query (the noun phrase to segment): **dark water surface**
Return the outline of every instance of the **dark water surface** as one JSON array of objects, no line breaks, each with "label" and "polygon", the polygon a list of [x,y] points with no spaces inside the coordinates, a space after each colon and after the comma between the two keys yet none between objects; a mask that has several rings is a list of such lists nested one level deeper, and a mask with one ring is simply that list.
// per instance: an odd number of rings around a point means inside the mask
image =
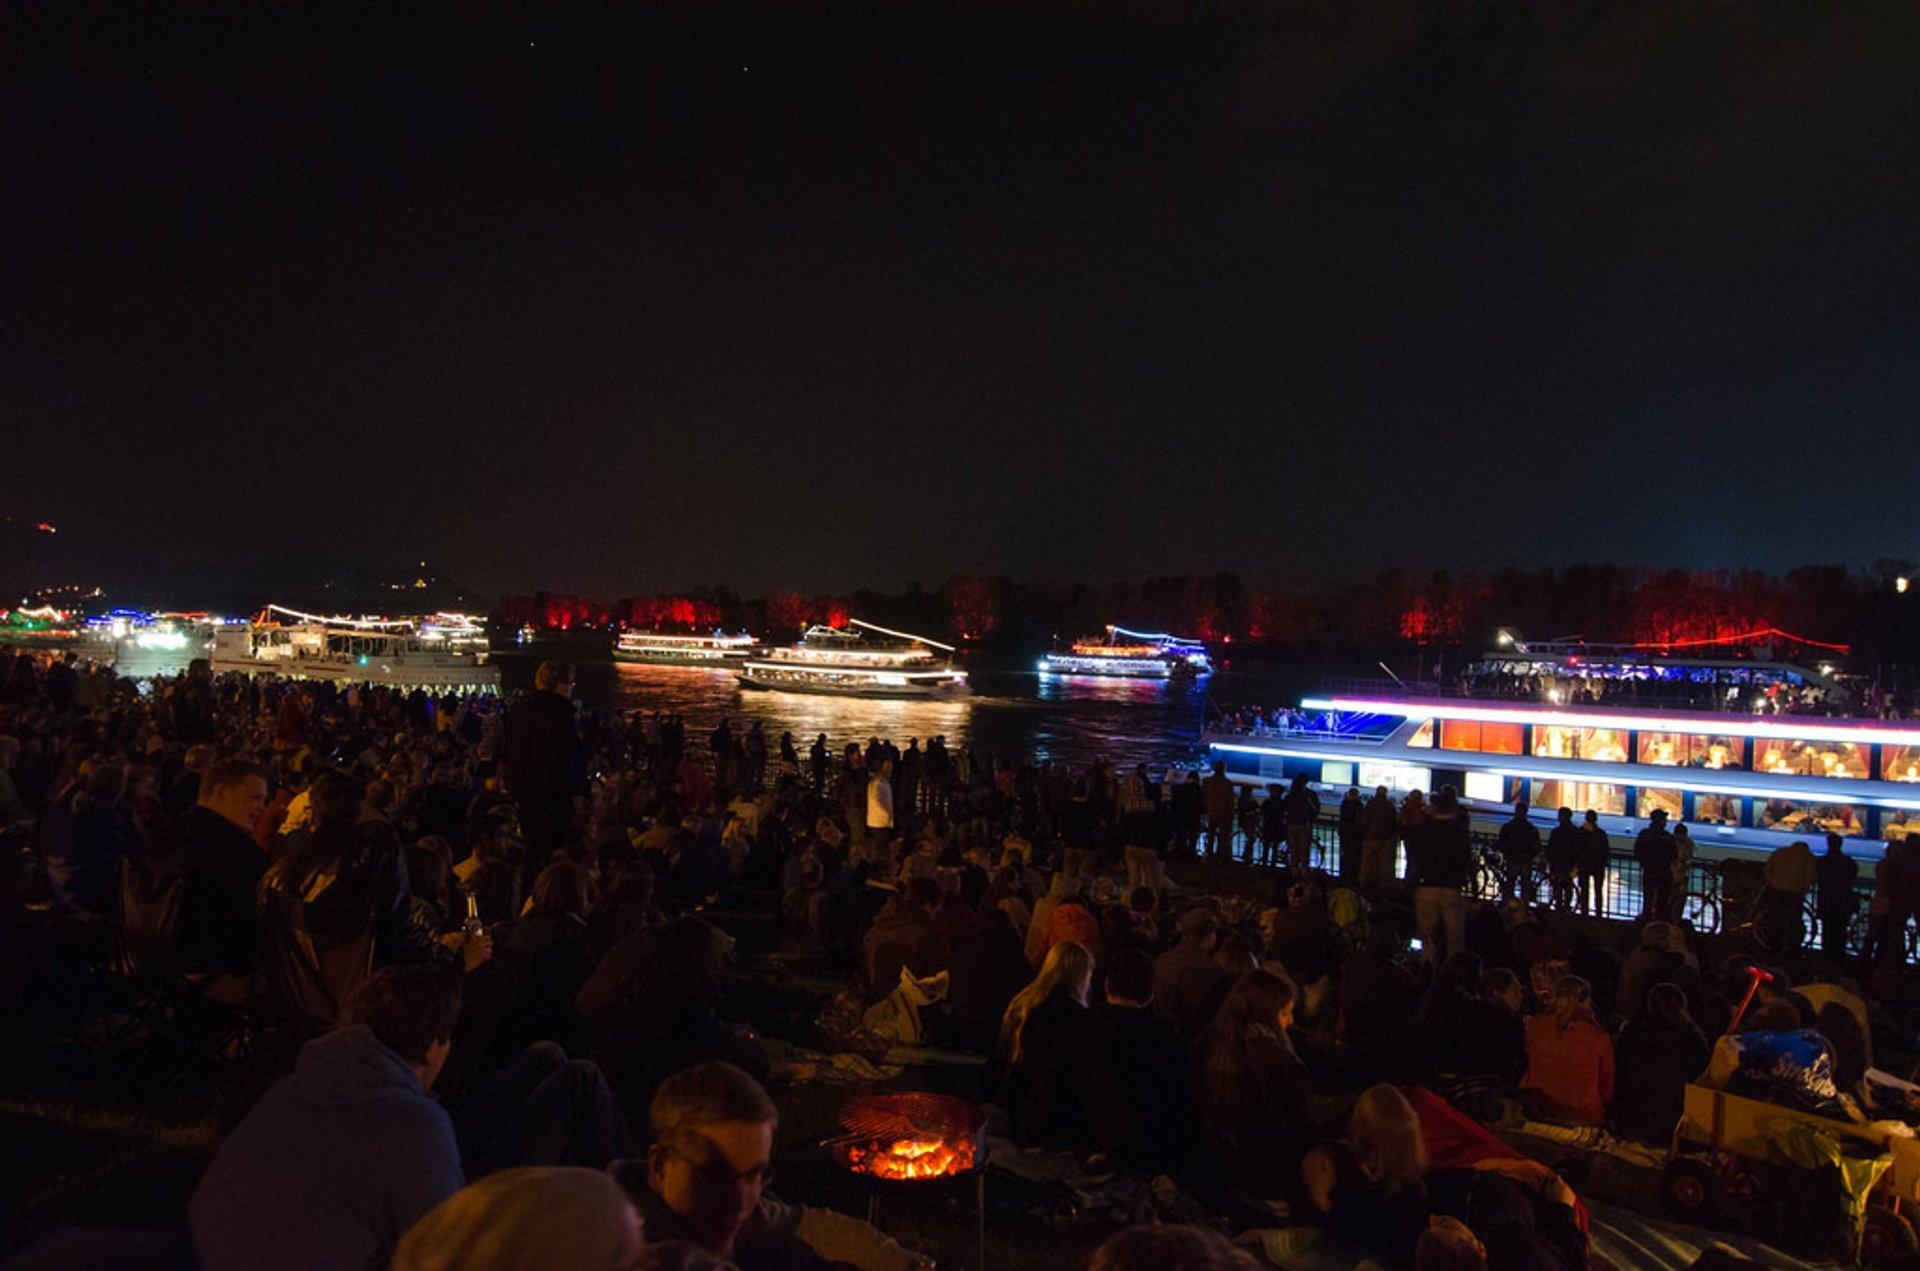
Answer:
[{"label": "dark water surface", "polygon": [[[1143,761],[1158,766],[1195,757],[1206,703],[1292,705],[1310,684],[1295,667],[1223,670],[1192,688],[1151,680],[1043,676],[1032,672],[972,671],[967,696],[933,700],[888,700],[740,689],[733,671],[582,660],[576,663],[576,695],[598,711],[675,711],[686,716],[691,734],[702,734],[721,718],[761,721],[772,743],[789,730],[803,756],[815,735],[824,732],[833,750],[879,735],[902,746],[943,734],[949,747],[970,743],[987,755],[1058,760],[1081,766],[1103,756],[1123,765]],[[537,655],[495,654],[508,693],[530,686]]]}]

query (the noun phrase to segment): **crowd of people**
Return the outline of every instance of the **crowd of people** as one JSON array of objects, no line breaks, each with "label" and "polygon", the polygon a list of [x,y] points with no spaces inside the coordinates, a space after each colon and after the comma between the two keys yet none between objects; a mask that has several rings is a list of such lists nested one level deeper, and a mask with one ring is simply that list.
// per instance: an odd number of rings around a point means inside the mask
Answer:
[{"label": "crowd of people", "polygon": [[[183,1238],[203,1267],[786,1267],[843,1263],[887,1271],[931,1263],[860,1220],[773,1199],[776,1058],[731,1016],[723,912],[763,912],[789,944],[843,975],[861,1004],[882,1005],[905,983],[939,979],[946,992],[915,1015],[916,1040],[988,1057],[980,1093],[1011,1142],[1177,1183],[1220,1228],[1317,1225],[1393,1266],[1520,1268],[1586,1266],[1585,1211],[1562,1178],[1501,1145],[1482,1125],[1549,1125],[1592,1147],[1626,1139],[1661,1144],[1748,980],[1744,966],[1705,967],[1684,924],[1661,913],[1621,936],[1510,892],[1504,903],[1474,896],[1475,845],[1454,792],[1401,802],[1351,791],[1333,813],[1339,848],[1314,863],[1320,797],[1303,779],[1254,798],[1220,769],[1164,785],[1145,771],[999,760],[934,743],[806,744],[717,720],[700,750],[674,716],[602,717],[574,701],[569,666],[542,664],[533,691],[514,700],[208,674],[206,667],[142,684],[26,653],[0,656],[0,813],[8,828],[1,912],[9,942],[191,996],[223,1047],[237,1034],[285,1039],[290,1066],[231,1129],[194,1193]],[[1844,1011],[1813,1010],[1776,967],[1750,1020],[1825,1031],[1857,1082],[1868,1053],[1865,1028]],[[1159,1228],[1117,1236],[1094,1266],[1147,1266],[1159,1241],[1190,1241],[1195,1265],[1239,1265],[1202,1232]],[[1214,891],[1174,882],[1190,863],[1229,861],[1237,839],[1253,866]],[[1574,852],[1563,903],[1575,908],[1584,857]]]}]

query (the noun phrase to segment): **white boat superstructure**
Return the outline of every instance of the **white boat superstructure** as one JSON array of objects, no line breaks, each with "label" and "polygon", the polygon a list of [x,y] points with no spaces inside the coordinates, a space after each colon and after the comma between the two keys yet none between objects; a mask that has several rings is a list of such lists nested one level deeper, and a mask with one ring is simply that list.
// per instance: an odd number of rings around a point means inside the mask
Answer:
[{"label": "white boat superstructure", "polygon": [[[1887,842],[1920,833],[1920,721],[1697,708],[1688,680],[1675,670],[1664,680],[1642,681],[1637,699],[1565,702],[1566,688],[1558,682],[1532,701],[1418,691],[1404,686],[1359,686],[1307,698],[1281,722],[1208,729],[1202,742],[1234,779],[1265,784],[1304,775],[1321,787],[1431,791],[1449,784],[1482,815],[1504,815],[1522,801],[1544,825],[1559,807],[1594,811],[1608,832],[1632,837],[1658,812],[1690,824],[1700,845],[1765,851],[1801,838],[1818,848],[1828,833],[1841,835],[1851,854],[1872,860]],[[1738,668],[1749,698],[1766,705],[1768,688],[1809,682],[1802,668],[1751,662]],[[1722,680],[1707,679],[1709,704],[1719,705],[1727,671],[1708,669]]]},{"label": "white boat superstructure", "polygon": [[1075,640],[1068,649],[1049,652],[1041,660],[1037,669],[1044,674],[1156,678],[1197,677],[1210,674],[1213,669],[1204,644],[1167,634],[1139,632],[1109,624],[1105,639]]},{"label": "white boat superstructure", "polygon": [[813,625],[797,645],[772,649],[746,659],[740,671],[741,685],[749,688],[870,697],[935,697],[963,693],[967,684],[967,674],[952,663],[952,646],[852,619],[852,630]]},{"label": "white boat superstructure", "polygon": [[729,635],[717,631],[709,635],[684,635],[630,630],[620,633],[614,649],[614,657],[619,660],[668,665],[715,667],[734,665],[754,652],[756,643],[753,637],[745,634]]},{"label": "white boat superstructure", "polygon": [[253,622],[222,628],[215,633],[212,667],[216,673],[270,674],[292,678],[468,691],[493,691],[499,688],[499,668],[488,664],[486,652],[455,648],[448,637],[423,635],[420,627],[411,621],[322,617],[271,605]]}]

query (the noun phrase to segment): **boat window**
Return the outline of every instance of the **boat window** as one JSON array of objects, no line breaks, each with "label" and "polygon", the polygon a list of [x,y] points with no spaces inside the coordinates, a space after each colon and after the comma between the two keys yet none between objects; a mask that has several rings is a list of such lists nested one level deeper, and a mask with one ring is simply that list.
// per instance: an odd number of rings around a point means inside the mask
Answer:
[{"label": "boat window", "polygon": [[1836,832],[1844,837],[1862,837],[1866,833],[1860,811],[1851,804],[1791,801],[1783,799],[1770,799],[1759,804],[1759,828],[1812,835]]},{"label": "boat window", "polygon": [[1405,741],[1405,746],[1419,748],[1429,748],[1434,747],[1435,721],[1429,719],[1422,722],[1412,735]]},{"label": "boat window", "polygon": [[1765,739],[1756,741],[1756,771],[1840,778],[1865,779],[1869,774],[1867,749],[1854,743]]},{"label": "boat window", "polygon": [[1627,762],[1626,742],[1628,734],[1622,730],[1542,725],[1534,729],[1533,755],[1542,757],[1563,758],[1603,762]]},{"label": "boat window", "polygon": [[1745,738],[1705,734],[1693,734],[1658,732],[1643,732],[1638,735],[1638,762],[1651,765],[1688,767],[1712,769],[1744,769],[1746,760]]},{"label": "boat window", "polygon": [[1553,780],[1534,780],[1532,806],[1547,808],[1570,807],[1579,816],[1589,809],[1604,815],[1625,815],[1627,805],[1626,787],[1614,784]]},{"label": "boat window", "polygon": [[[1358,784],[1367,791],[1383,785],[1396,795],[1418,788],[1423,794],[1431,792],[1432,770],[1421,766],[1364,762],[1358,764]],[[1432,728],[1429,720],[1427,727]]]},{"label": "boat window", "polygon": [[1890,781],[1915,783],[1920,782],[1920,746],[1886,744],[1881,749],[1881,769],[1882,779]]},{"label": "boat window", "polygon": [[1440,749],[1511,755],[1523,754],[1523,726],[1518,724],[1498,723],[1463,720],[1442,720],[1440,730]]},{"label": "boat window", "polygon": [[1905,809],[1894,809],[1887,813],[1882,828],[1882,837],[1891,842],[1903,840],[1920,833],[1920,818]]},{"label": "boat window", "polygon": [[1682,813],[1682,792],[1677,789],[1650,787],[1643,787],[1636,790],[1635,816],[1648,819],[1657,810],[1666,812],[1671,821],[1678,822],[1684,819]]},{"label": "boat window", "polygon": [[1701,824],[1736,826],[1741,823],[1741,800],[1738,796],[1718,794],[1695,794],[1693,820]]}]

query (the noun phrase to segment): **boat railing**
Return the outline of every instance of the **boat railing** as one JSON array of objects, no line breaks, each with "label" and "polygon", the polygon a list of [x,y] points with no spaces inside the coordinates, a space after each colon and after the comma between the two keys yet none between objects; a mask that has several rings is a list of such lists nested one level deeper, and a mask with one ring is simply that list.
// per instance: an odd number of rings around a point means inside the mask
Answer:
[{"label": "boat railing", "polygon": [[[1443,681],[1349,678],[1322,682],[1318,696],[1413,698],[1526,702],[1547,706],[1612,710],[1639,708],[1690,712],[1743,713],[1753,708],[1747,698],[1731,704],[1712,685],[1680,683],[1664,686],[1637,680],[1570,680],[1564,689],[1523,682],[1505,683],[1497,680]],[[1765,714],[1818,717],[1851,717],[1859,715],[1844,702],[1828,700],[1815,705],[1769,700]]]}]

